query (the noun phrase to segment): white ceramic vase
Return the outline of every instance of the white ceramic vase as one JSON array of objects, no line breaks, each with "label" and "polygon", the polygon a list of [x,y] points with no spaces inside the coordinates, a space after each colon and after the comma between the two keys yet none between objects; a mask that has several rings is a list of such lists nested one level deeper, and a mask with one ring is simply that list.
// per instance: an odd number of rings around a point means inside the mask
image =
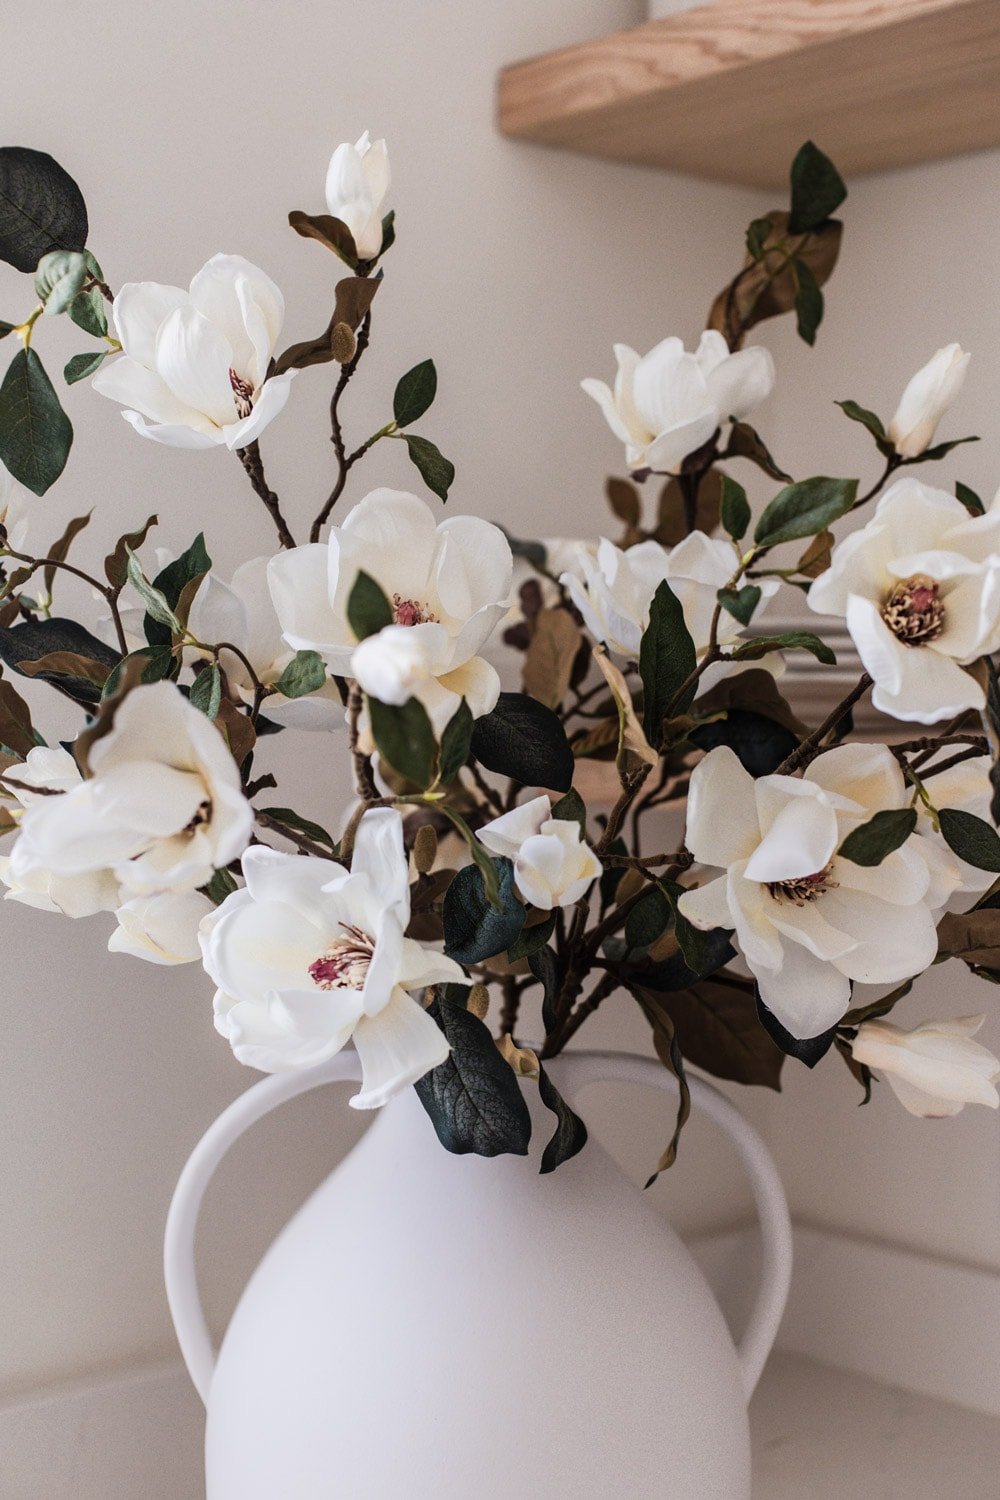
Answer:
[{"label": "white ceramic vase", "polygon": [[711,0],[648,0],[648,12],[650,20],[660,19],[709,4]]},{"label": "white ceramic vase", "polygon": [[[280,1234],[246,1288],[216,1361],[194,1277],[194,1237],[201,1198],[218,1162],[235,1139],[277,1104],[320,1084],[356,1077],[357,1059],[344,1053],[316,1070],[270,1077],[248,1090],[212,1127],[185,1168],[171,1209],[166,1238],[166,1276],[172,1314],[189,1372],[207,1407],[207,1500],[608,1500],[610,1496],[750,1500],[750,1464],[746,1404],[777,1331],[788,1287],[792,1250],[787,1207],[771,1157],[734,1107],[708,1084],[692,1079],[693,1101],[729,1133],[749,1169],[764,1234],[764,1274],[743,1346],[736,1351],[708,1286],[682,1243],[595,1141],[550,1176],[538,1175],[538,1158],[554,1122],[533,1099],[534,1140],[529,1158],[453,1156],[444,1151],[412,1089],[389,1102],[358,1145]],[[611,1078],[670,1089],[671,1075],[652,1061],[612,1054],[574,1053],[552,1062],[552,1079],[569,1100],[590,1082]]]}]

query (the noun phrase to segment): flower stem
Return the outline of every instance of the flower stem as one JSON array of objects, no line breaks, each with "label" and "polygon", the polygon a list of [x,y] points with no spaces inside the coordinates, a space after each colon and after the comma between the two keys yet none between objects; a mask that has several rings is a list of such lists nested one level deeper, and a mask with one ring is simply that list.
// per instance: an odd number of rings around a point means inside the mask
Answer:
[{"label": "flower stem", "polygon": [[269,487],[265,475],[258,441],[256,439],[244,448],[238,449],[237,453],[249,478],[255,492],[263,502],[275,525],[282,549],[290,549],[296,546],[294,538],[283,516],[277,494]]}]

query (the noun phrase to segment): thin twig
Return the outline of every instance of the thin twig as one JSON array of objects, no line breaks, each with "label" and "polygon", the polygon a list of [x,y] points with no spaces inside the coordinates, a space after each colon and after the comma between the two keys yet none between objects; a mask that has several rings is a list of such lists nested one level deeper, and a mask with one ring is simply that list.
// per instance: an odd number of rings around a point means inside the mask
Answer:
[{"label": "thin twig", "polygon": [[825,737],[834,731],[845,715],[864,695],[872,685],[872,677],[863,672],[857,684],[837,705],[817,729],[799,744],[778,767],[774,774],[789,774],[810,763],[820,751]]},{"label": "thin twig", "polygon": [[277,494],[268,485],[265,475],[258,441],[254,440],[247,447],[236,450],[255,492],[263,502],[275,525],[282,549],[290,549],[296,546],[294,538],[283,516]]},{"label": "thin twig", "polygon": [[314,543],[320,540],[322,530],[344,489],[349,471],[366,450],[367,444],[363,445],[348,456],[345,446],[339,412],[340,401],[349,382],[354,373],[369,342],[371,325],[371,310],[366,313],[359,329],[355,351],[350,361],[343,365],[331,399],[330,411],[331,437],[338,463],[337,479],[327,500],[314,520],[310,533],[310,541]]}]

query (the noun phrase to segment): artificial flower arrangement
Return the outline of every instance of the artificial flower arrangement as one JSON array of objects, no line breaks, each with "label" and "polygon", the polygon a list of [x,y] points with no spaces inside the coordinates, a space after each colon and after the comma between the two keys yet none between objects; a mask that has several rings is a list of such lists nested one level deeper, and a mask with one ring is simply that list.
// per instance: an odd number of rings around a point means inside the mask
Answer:
[{"label": "artificial flower arrangement", "polygon": [[[1000,684],[1000,503],[927,485],[911,472],[953,450],[934,430],[961,387],[969,357],[953,344],[913,377],[889,423],[849,399],[839,405],[871,437],[881,470],[864,494],[855,478],[789,476],[748,420],[776,382],[771,354],[745,339],[764,320],[790,311],[813,344],[841,235],[842,180],[811,142],[793,162],[790,207],[750,223],[744,263],[716,300],[695,352],[669,336],[644,355],[618,345],[615,383],[583,382],[624,448],[630,478],[607,482],[618,541],[520,542],[483,518],[436,514],[456,471],[418,425],[435,398],[437,375],[429,359],[400,378],[386,424],[361,440],[345,433],[344,395],[363,361],[394,230],[386,146],[366,137],[333,153],[323,213],[292,212],[290,226],[343,264],[326,326],[314,337],[282,347],[283,298],[275,282],[241,256],[218,254],[184,288],[134,280],[113,293],[89,247],[84,197],[53,158],[25,147],[0,149],[0,257],[34,279],[36,306],[23,321],[0,323],[16,348],[0,390],[0,659],[0,829],[13,837],[0,868],[8,899],[72,917],[114,914],[109,949],[159,964],[201,963],[215,988],[215,1024],[242,1063],[264,1071],[309,1068],[353,1042],[364,1076],[353,1105],[372,1108],[412,1084],[449,1151],[525,1154],[532,1125],[523,1090],[537,1088],[554,1119],[541,1170],[551,1170],[583,1148],[587,1132],[545,1069],[609,995],[627,996],[647,1017],[657,1052],[680,1086],[676,1126],[658,1167],[671,1163],[688,1107],[685,1066],[776,1089],[786,1055],[812,1065],[833,1047],[868,1094],[881,1076],[916,1115],[951,1115],[972,1101],[997,1107],[998,1059],[972,1038],[981,1016],[904,1027],[887,1018],[929,966],[956,958],[986,982],[1000,982]],[[178,448],[232,450],[275,526],[276,551],[219,578],[200,535],[178,556],[155,555],[154,515],[107,546],[102,570],[80,568],[74,549],[87,515],[46,546],[43,496],[67,464],[73,430],[35,346],[49,316],[67,315],[92,342],[64,371],[118,404],[136,435]],[[332,489],[308,528],[267,481],[259,438],[286,407],[300,373],[331,381]],[[356,796],[335,833],[268,796],[291,729],[326,734],[351,766]],[[804,651],[832,665],[822,619],[845,619],[865,672],[819,725],[802,724],[780,690],[784,654]],[[346,495],[384,441],[401,441],[434,500],[386,489]],[[75,739],[49,744],[15,684],[38,680],[79,710]],[[759,624],[779,590],[803,590],[818,633]],[[62,573],[88,581],[98,602],[87,624],[53,612]],[[886,722],[888,744],[856,738],[851,710],[868,693]],[[661,808],[678,814],[676,848],[651,850],[646,830]],[[755,518],[738,475],[749,463],[776,489]],[[615,778],[611,800],[580,795],[588,761]],[[658,481],[656,524],[644,527],[639,486]],[[496,660],[520,665],[523,690],[504,692]],[[837,543],[830,527],[858,511],[863,524]]]}]

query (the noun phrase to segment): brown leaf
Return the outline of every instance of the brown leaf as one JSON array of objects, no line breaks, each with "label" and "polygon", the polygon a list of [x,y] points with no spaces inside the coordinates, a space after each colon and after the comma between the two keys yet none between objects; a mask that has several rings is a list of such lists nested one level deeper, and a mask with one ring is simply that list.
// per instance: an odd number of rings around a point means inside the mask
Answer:
[{"label": "brown leaf", "polygon": [[332,321],[333,327],[340,323],[346,324],[352,331],[357,329],[370,309],[375,296],[382,283],[381,277],[347,277],[338,282],[335,291],[335,306]]},{"label": "brown leaf", "polygon": [[256,733],[248,715],[240,710],[227,698],[223,697],[216,723],[221,728],[237,766],[241,768],[256,744]]},{"label": "brown leaf", "polygon": [[[611,690],[618,713],[618,762],[620,769],[626,765],[629,753],[651,766],[656,766],[660,757],[647,740],[634,707],[631,693],[624,675],[602,647],[594,651],[594,660]],[[578,747],[574,746],[575,753],[581,753]]]},{"label": "brown leaf", "polygon": [[808,734],[808,728],[795,714],[780,692],[772,674],[758,668],[725,678],[698,699],[699,716],[706,718],[735,709],[749,711],[772,720],[800,738]]},{"label": "brown leaf", "polygon": [[620,478],[611,476],[606,480],[605,491],[609,505],[614,515],[623,522],[626,531],[619,544],[624,548],[639,540],[641,535],[640,528],[641,507],[639,491],[633,484]]},{"label": "brown leaf", "polygon": [[756,262],[748,253],[740,279],[719,293],[710,310],[707,327],[722,332],[733,349],[741,346],[747,331],[761,322],[794,309],[797,291],[797,282],[789,252],[807,264],[820,288],[830,278],[839,254],[843,227],[841,221],[830,219],[805,235],[789,235],[787,229],[789,214],[773,210],[765,216],[772,224],[762,259]]},{"label": "brown leaf", "polygon": [[815,536],[799,561],[797,566],[799,574],[811,578],[816,578],[830,567],[834,536],[831,531],[825,530]]},{"label": "brown leaf", "polygon": [[49,550],[46,556],[52,560],[44,569],[43,577],[46,594],[51,597],[56,568],[55,564],[65,560],[75,537],[89,524],[93,512],[89,512],[71,520],[60,538]]},{"label": "brown leaf", "polygon": [[670,1168],[675,1163],[681,1133],[690,1113],[690,1093],[685,1072],[683,1055],[670,1014],[664,1011],[658,1016],[658,1024],[654,1029],[654,1045],[661,1061],[677,1079],[679,1092],[678,1105],[673,1135],[657,1164],[655,1171],[644,1185],[649,1188],[660,1173]]},{"label": "brown leaf", "polygon": [[358,262],[358,253],[352,233],[344,222],[330,215],[310,215],[297,210],[289,213],[288,220],[291,227],[301,236],[315,239],[353,267]]},{"label": "brown leaf", "polygon": [[560,706],[568,690],[575,660],[581,644],[581,635],[578,627],[567,610],[559,607],[540,611],[536,617],[534,632],[526,654],[523,669],[523,691],[554,710]]},{"label": "brown leaf", "polygon": [[633,991],[652,1027],[654,1044],[661,1059],[675,1037],[686,1061],[720,1078],[780,1090],[780,1074],[785,1056],[769,1037],[758,1018],[752,983],[734,978],[730,981],[715,976],[686,991],[655,991],[633,986]]},{"label": "brown leaf", "polygon": [[518,1047],[510,1034],[505,1033],[496,1043],[498,1050],[518,1077],[538,1078],[540,1071],[540,1064],[537,1056],[531,1049]]},{"label": "brown leaf", "polygon": [[1000,970],[1000,908],[981,908],[965,913],[946,913],[937,926],[939,956],[959,958],[972,965]]},{"label": "brown leaf", "polygon": [[[653,535],[663,546],[673,546],[682,541],[687,533],[684,518],[684,505],[681,487],[677,479],[673,478],[666,483],[661,491],[658,504],[658,525]],[[709,535],[719,526],[723,477],[720,471],[709,469],[702,478],[699,485],[695,522],[696,529]]]},{"label": "brown leaf", "polygon": [[29,707],[6,679],[0,679],[0,743],[20,757],[26,757],[28,753],[39,742],[35,739]]},{"label": "brown leaf", "polygon": [[158,521],[157,515],[152,514],[141,528],[120,538],[112,552],[104,560],[105,575],[112,587],[121,590],[127,580],[128,551],[138,551],[145,540],[150,530]]},{"label": "brown leaf", "polygon": [[48,675],[79,679],[102,689],[112,669],[110,666],[68,651],[56,651],[37,659],[18,663],[18,671],[30,677]]},{"label": "brown leaf", "polygon": [[772,478],[787,483],[792,482],[792,476],[781,469],[758,433],[748,422],[737,422],[732,425],[729,440],[723,457],[743,457],[754,463],[764,472]]}]

